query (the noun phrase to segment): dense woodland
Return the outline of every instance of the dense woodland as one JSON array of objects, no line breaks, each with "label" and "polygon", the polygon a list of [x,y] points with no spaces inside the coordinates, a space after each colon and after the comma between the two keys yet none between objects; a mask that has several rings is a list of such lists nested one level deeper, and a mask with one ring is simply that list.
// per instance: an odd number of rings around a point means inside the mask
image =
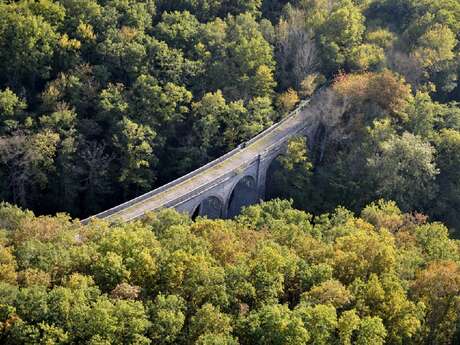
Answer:
[{"label": "dense woodland", "polygon": [[[0,0],[0,202],[0,274],[0,344],[183,345],[382,345],[451,345],[460,343],[460,241],[452,239],[460,236],[460,67],[460,1],[454,0],[215,0]],[[70,217],[84,217],[155,188],[223,154],[288,114],[303,99],[313,97],[320,110],[321,127],[312,143],[301,137],[289,141],[288,152],[270,167],[267,197],[273,201],[246,208],[233,220],[192,219],[168,209],[128,224],[94,221],[85,227]]]},{"label": "dense woodland", "polygon": [[272,195],[293,198],[296,206],[317,213],[329,212],[340,204],[357,212],[367,204],[379,198],[395,200],[404,211],[417,210],[458,230],[460,202],[460,121],[458,77],[459,55],[460,3],[455,0],[296,0],[290,2],[269,0],[113,0],[11,1],[1,0],[0,5],[0,199],[46,214],[64,211],[74,216],[84,217],[168,182],[228,151],[284,116],[303,98],[308,98],[320,85],[329,88],[324,100],[324,130],[310,152],[292,144],[309,161],[306,165],[294,155],[278,182],[291,184],[272,191]]},{"label": "dense woodland", "polygon": [[449,239],[447,228],[438,223],[430,223],[422,214],[403,214],[394,203],[381,201],[364,208],[359,217],[342,208],[318,217],[294,209],[288,201],[277,200],[247,208],[234,220],[216,220],[198,219],[194,222],[172,210],[165,210],[134,223],[109,225],[101,220],[84,227],[66,216],[39,217],[6,204],[0,207],[0,293],[0,344],[76,344],[107,345],[111,344],[280,345],[309,345],[458,344],[460,340],[460,241]]}]

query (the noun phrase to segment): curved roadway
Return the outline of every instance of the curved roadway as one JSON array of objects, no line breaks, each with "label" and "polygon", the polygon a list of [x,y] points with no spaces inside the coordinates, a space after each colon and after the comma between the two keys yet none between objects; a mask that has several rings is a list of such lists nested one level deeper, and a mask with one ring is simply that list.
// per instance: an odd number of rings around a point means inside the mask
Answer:
[{"label": "curved roadway", "polygon": [[83,221],[84,224],[94,217],[112,220],[130,221],[140,217],[150,211],[154,211],[173,203],[193,191],[208,185],[217,179],[227,174],[237,170],[248,162],[256,158],[262,152],[285,141],[308,126],[310,121],[306,121],[312,118],[311,113],[307,107],[308,101],[303,101],[295,111],[281,121],[267,129],[249,141],[223,156],[188,174],[180,178],[130,201],[98,214]]}]

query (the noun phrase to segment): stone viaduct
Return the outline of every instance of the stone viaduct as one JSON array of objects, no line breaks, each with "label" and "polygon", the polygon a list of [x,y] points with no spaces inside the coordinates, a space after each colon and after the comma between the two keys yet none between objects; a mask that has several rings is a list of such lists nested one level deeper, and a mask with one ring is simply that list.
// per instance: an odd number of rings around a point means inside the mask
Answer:
[{"label": "stone viaduct", "polygon": [[82,221],[86,224],[90,219],[95,217],[113,221],[117,220],[127,222],[142,217],[145,213],[163,208],[174,208],[180,212],[188,213],[192,216],[206,216],[210,218],[231,218],[238,214],[242,207],[256,203],[264,199],[266,189],[267,175],[271,164],[277,157],[285,152],[289,139],[300,135],[307,136],[309,144],[313,143],[319,127],[318,112],[310,101],[302,101],[298,108],[288,116],[230,152],[190,173],[150,192]]}]

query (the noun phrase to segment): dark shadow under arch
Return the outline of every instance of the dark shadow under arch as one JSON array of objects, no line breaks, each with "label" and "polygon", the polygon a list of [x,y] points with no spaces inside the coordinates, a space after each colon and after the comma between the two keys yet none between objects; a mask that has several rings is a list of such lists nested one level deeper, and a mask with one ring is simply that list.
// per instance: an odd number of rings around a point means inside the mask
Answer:
[{"label": "dark shadow under arch", "polygon": [[198,216],[202,217],[206,217],[210,219],[217,219],[222,217],[223,205],[222,201],[218,197],[210,196],[200,202],[201,203],[197,206],[192,214],[192,219],[196,219]]},{"label": "dark shadow under arch", "polygon": [[229,199],[228,204],[228,218],[232,218],[239,214],[243,207],[257,203],[258,199],[258,193],[256,181],[252,176],[245,176],[234,187]]},{"label": "dark shadow under arch", "polygon": [[268,168],[266,173],[265,188],[265,200],[271,200],[275,198],[279,197],[283,195],[282,190],[283,186],[281,173],[283,172],[281,161],[280,163],[280,158],[284,156],[282,153],[272,160]]}]

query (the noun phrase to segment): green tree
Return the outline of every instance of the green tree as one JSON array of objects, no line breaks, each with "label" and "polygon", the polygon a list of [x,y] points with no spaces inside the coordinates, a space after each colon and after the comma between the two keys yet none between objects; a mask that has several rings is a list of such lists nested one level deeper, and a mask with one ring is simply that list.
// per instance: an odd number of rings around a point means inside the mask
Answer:
[{"label": "green tree", "polygon": [[118,153],[122,159],[121,169],[119,179],[122,182],[126,182],[126,186],[133,186],[142,190],[147,188],[152,184],[154,176],[151,167],[155,162],[155,158],[153,150],[153,141],[157,134],[147,125],[142,125],[135,122],[124,116],[118,124],[119,128],[119,132],[114,134],[114,144],[118,151]]},{"label": "green tree", "polygon": [[2,3],[0,6],[0,62],[0,73],[2,76],[1,80],[4,84],[6,82],[19,89],[23,83],[33,88],[35,87],[35,82],[42,78],[48,78],[50,72],[52,68],[52,61],[55,49],[58,43],[59,35],[50,23],[43,17],[39,15],[35,15],[20,5]]},{"label": "green tree", "polygon": [[199,37],[200,23],[193,14],[188,11],[175,11],[173,12],[165,12],[163,13],[161,22],[156,25],[155,29],[158,33],[158,37],[166,42],[168,45],[177,49],[183,49],[187,55],[189,51],[193,51],[196,45],[199,41]]},{"label": "green tree", "polygon": [[356,315],[356,312],[353,308],[352,310],[344,311],[338,320],[338,327],[337,325],[340,340],[340,344],[345,345],[352,345],[352,340],[353,334],[359,327],[360,323],[360,319],[358,315]]},{"label": "green tree", "polygon": [[93,274],[98,284],[103,288],[105,292],[109,292],[114,289],[113,294],[117,293],[116,287],[120,284],[125,283],[129,283],[135,286],[145,286],[154,281],[158,272],[158,259],[157,257],[159,249],[158,244],[153,233],[142,227],[137,228],[119,228],[112,232],[106,234],[107,237],[97,241],[98,246],[95,248],[97,251],[91,264]]},{"label": "green tree", "polygon": [[194,344],[237,344],[236,340],[232,339],[230,335],[232,331],[231,321],[230,317],[219,311],[219,309],[210,304],[206,304],[201,307],[191,319],[189,332],[190,340],[195,341]]},{"label": "green tree", "polygon": [[[274,81],[270,76],[274,70],[273,49],[263,36],[258,23],[251,14],[246,13],[235,16],[229,16],[223,24],[218,20],[206,27],[204,34],[210,38],[208,43],[210,51],[213,55],[213,61],[208,75],[210,86],[214,89],[221,89],[228,100],[248,99],[253,96],[252,92],[259,96],[265,96],[262,91],[271,93],[271,89],[274,85]],[[222,27],[222,32],[216,37],[216,27],[219,23]]]},{"label": "green tree", "polygon": [[460,185],[458,184],[459,178],[459,171],[458,167],[460,163],[460,132],[452,129],[445,129],[440,132],[436,143],[437,157],[436,161],[440,171],[437,177],[437,181],[439,188],[439,192],[436,203],[436,216],[445,220],[453,229],[458,229],[458,212],[454,211],[460,206],[460,201],[458,197]]},{"label": "green tree", "polygon": [[378,196],[390,199],[394,199],[403,209],[407,210],[417,208],[427,204],[434,196],[435,189],[434,180],[439,171],[436,167],[434,160],[435,150],[429,143],[425,143],[422,139],[410,133],[406,132],[399,136],[393,136],[383,141],[377,143],[378,150],[369,157],[367,163],[371,176],[375,178]]},{"label": "green tree", "polygon": [[171,344],[176,342],[182,331],[185,321],[185,302],[182,298],[175,295],[163,296],[165,295],[158,295],[153,303],[150,304],[149,308],[149,312],[151,323],[149,330],[149,338],[160,344]]},{"label": "green tree", "polygon": [[15,93],[8,88],[7,87],[4,91],[0,91],[0,117],[1,121],[0,129],[0,133],[5,132],[9,132],[18,129],[19,123],[22,120],[24,112],[27,106],[26,102],[22,99],[18,97]]},{"label": "green tree", "polygon": [[377,317],[367,317],[362,319],[359,328],[357,332],[356,345],[368,345],[375,344],[382,345],[385,343],[386,331],[383,325],[381,320]]},{"label": "green tree", "polygon": [[171,83],[167,83],[162,87],[155,78],[149,75],[140,75],[132,87],[130,101],[130,110],[133,118],[139,119],[142,123],[150,126],[155,129],[161,129],[163,136],[173,135],[176,133],[170,129],[183,120],[184,116],[188,111],[188,105],[192,98],[192,94],[183,87]]},{"label": "green tree", "polygon": [[288,306],[275,304],[265,306],[258,310],[250,313],[247,317],[242,320],[238,330],[239,338],[243,341],[247,343],[265,345],[273,345],[306,343],[310,339],[310,335],[304,327],[302,319],[294,312],[289,310]]},{"label": "green tree", "polygon": [[362,42],[363,36],[365,30],[364,21],[364,17],[360,9],[351,1],[347,0],[338,2],[328,17],[321,26],[319,30],[319,40],[324,67],[328,73],[336,72],[338,69],[350,66],[350,58],[354,49],[357,49]]},{"label": "green tree", "polygon": [[310,340],[307,344],[322,345],[331,344],[337,324],[337,316],[335,308],[331,305],[324,305],[320,304],[313,307],[311,306],[301,304],[296,308],[295,312],[303,321],[305,327],[310,335]]}]

